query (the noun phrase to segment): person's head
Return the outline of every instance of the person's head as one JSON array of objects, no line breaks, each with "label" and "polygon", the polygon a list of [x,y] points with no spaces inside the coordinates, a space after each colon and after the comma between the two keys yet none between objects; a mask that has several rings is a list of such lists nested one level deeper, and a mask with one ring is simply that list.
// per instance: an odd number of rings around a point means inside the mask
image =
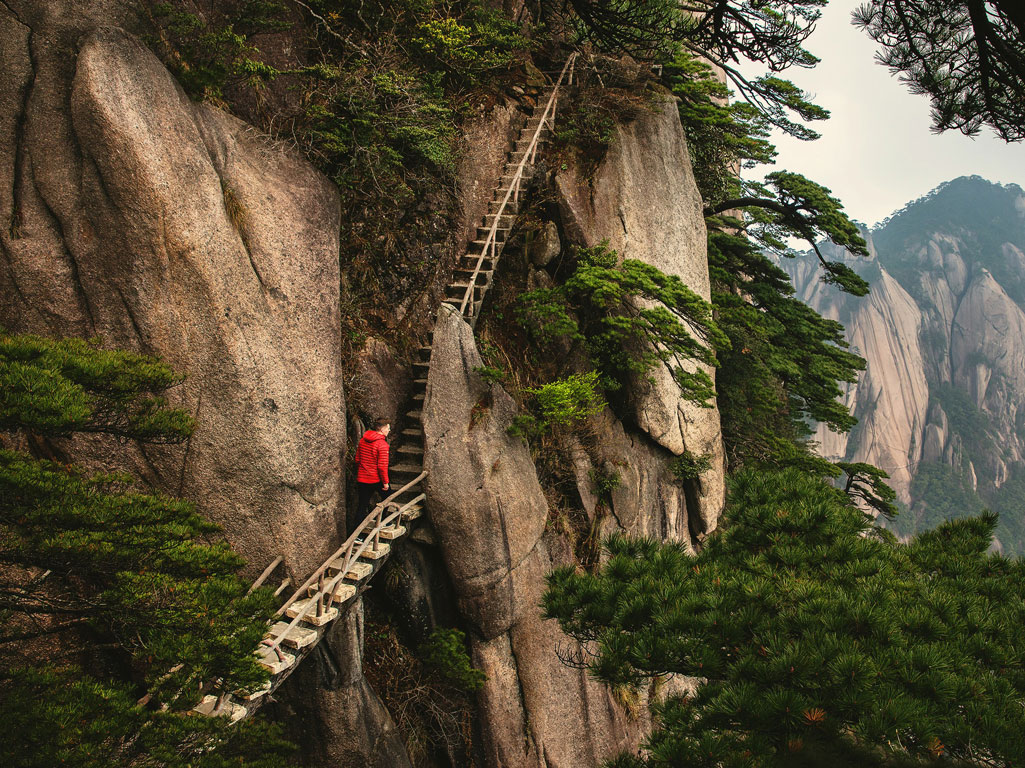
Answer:
[{"label": "person's head", "polygon": [[378,418],[375,422],[375,430],[380,433],[386,436],[389,434],[391,426],[389,420],[385,418]]}]

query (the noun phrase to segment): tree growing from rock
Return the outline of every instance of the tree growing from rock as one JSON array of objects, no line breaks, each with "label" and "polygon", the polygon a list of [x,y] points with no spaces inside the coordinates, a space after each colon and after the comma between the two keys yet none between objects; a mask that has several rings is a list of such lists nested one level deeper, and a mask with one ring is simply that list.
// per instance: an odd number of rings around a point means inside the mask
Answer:
[{"label": "tree growing from rock", "polygon": [[958,130],[970,136],[977,135],[983,126],[988,126],[1007,142],[1025,140],[1025,5],[1017,0],[873,0],[854,12],[854,22],[882,46],[877,60],[901,77],[912,93],[928,96],[932,107],[933,126],[936,131]]},{"label": "tree growing from rock", "polygon": [[[0,755],[8,766],[79,766],[142,765],[181,766],[276,765],[284,749],[275,732],[258,723],[230,729],[221,719],[183,716],[198,700],[201,683],[215,683],[214,692],[258,686],[268,677],[251,653],[264,633],[271,596],[262,590],[247,595],[247,585],[236,574],[244,563],[224,542],[209,541],[218,528],[203,520],[189,503],[141,489],[125,474],[92,474],[61,461],[37,458],[24,451],[1,447],[0,456],[0,644],[5,660],[0,673]],[[165,396],[182,378],[154,358],[100,348],[96,343],[75,339],[57,341],[0,332],[0,439],[59,457],[54,440],[88,432],[112,440],[175,444],[187,439],[195,426],[187,413],[169,406]],[[136,702],[165,703],[163,712]]]}]

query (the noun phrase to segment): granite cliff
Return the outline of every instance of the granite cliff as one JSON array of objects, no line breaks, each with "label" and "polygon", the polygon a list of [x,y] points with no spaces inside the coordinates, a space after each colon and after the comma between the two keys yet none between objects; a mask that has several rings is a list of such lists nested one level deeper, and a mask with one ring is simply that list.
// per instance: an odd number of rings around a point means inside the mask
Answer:
[{"label": "granite cliff", "polygon": [[994,185],[977,177],[955,179],[907,206],[871,232],[872,258],[852,263],[871,283],[871,293],[865,300],[842,295],[822,285],[804,262],[787,263],[800,297],[824,314],[842,321],[853,349],[868,360],[867,371],[845,396],[860,422],[848,436],[833,435],[820,427],[816,434],[822,455],[872,462],[889,472],[900,502],[910,509],[895,524],[896,530],[909,532],[948,517],[977,512],[986,505],[1003,515],[997,537],[1005,548],[1020,552],[1025,544],[1022,534],[1025,513],[1018,498],[1023,474],[1025,379],[1025,195],[1019,187]]},{"label": "granite cliff", "polygon": [[[305,158],[213,105],[192,102],[138,36],[120,3],[5,0],[0,11],[0,324],[13,332],[101,337],[105,345],[159,355],[188,376],[174,397],[200,424],[187,447],[152,450],[79,439],[39,446],[39,451],[94,467],[127,466],[148,484],[194,501],[257,572],[278,554],[299,582],[337,544],[344,528],[351,413],[399,414],[411,374],[397,345],[372,337],[346,371],[341,348],[350,331],[341,317],[338,192]],[[411,645],[442,622],[466,630],[472,660],[487,676],[472,713],[472,756],[481,765],[589,766],[638,743],[648,724],[613,693],[561,662],[556,650],[569,641],[537,610],[545,575],[552,566],[577,562],[572,540],[558,526],[528,448],[506,432],[518,406],[500,385],[481,380],[478,345],[470,327],[443,308],[433,329],[439,364],[432,365],[424,414],[429,525],[390,562],[381,599],[402,607]],[[551,251],[608,240],[625,256],[647,260],[709,297],[704,223],[682,130],[671,98],[616,127],[616,141],[595,170],[565,166],[537,180],[557,201],[546,209]],[[580,509],[603,533],[618,529],[693,544],[715,527],[724,496],[723,453],[716,409],[683,405],[671,378],[639,383],[629,415],[602,414],[601,440],[574,460]],[[358,606],[282,690],[272,715],[285,722],[310,766],[409,765],[406,738],[365,676],[363,607]],[[481,113],[465,131],[458,178],[462,207],[442,241],[461,249],[483,213],[519,112],[514,94]],[[667,464],[685,451],[710,458],[702,477],[681,482]],[[607,465],[619,467],[620,482],[607,501],[595,499],[590,470]],[[487,421],[473,418],[482,397],[491,404]],[[358,409],[347,400],[346,380],[360,393]],[[527,279],[543,280],[539,269],[524,261]]]}]

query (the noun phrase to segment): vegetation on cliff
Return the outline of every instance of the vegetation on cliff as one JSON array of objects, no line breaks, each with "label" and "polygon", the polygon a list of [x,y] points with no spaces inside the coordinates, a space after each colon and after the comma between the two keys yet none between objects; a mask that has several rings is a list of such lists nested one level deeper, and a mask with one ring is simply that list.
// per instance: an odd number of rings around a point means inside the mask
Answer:
[{"label": "vegetation on cliff", "polygon": [[[258,722],[230,729],[222,719],[185,716],[199,698],[199,683],[218,683],[213,692],[258,687],[267,677],[250,652],[263,635],[271,597],[264,589],[247,594],[247,584],[235,575],[244,563],[225,543],[208,540],[218,529],[202,519],[191,504],[141,489],[125,474],[90,472],[61,461],[66,439],[87,434],[96,439],[174,444],[187,440],[194,426],[190,416],[168,405],[164,394],[182,380],[169,367],[152,358],[102,348],[83,340],[54,341],[0,332],[0,437],[8,447],[0,449],[0,642],[6,661],[0,674],[0,716],[5,724],[0,749],[8,766],[104,766],[148,763],[169,766],[275,766],[286,751],[272,728]],[[52,458],[33,458],[20,447]],[[16,749],[18,743],[35,745],[32,750]]]},{"label": "vegetation on cliff", "polygon": [[1025,563],[987,552],[996,521],[992,515],[947,523],[902,545],[878,528],[839,491],[796,469],[783,471],[745,471],[734,476],[729,511],[722,527],[699,555],[689,555],[680,545],[615,537],[605,542],[608,558],[594,574],[563,568],[552,573],[544,611],[581,643],[581,653],[571,659],[612,685],[638,686],[676,674],[702,680],[694,693],[670,698],[656,708],[660,723],[641,757],[620,757],[615,766],[662,766],[925,765],[942,757],[945,764],[1012,765],[1025,758],[1025,718],[1019,701],[1025,686],[1025,649],[1019,629],[1025,617]]}]

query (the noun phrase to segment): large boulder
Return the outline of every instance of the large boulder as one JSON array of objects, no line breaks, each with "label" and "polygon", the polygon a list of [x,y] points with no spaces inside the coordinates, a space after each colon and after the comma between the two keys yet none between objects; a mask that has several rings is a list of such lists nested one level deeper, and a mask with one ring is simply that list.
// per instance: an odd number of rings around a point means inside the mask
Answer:
[{"label": "large boulder", "polygon": [[[590,179],[573,164],[555,176],[560,211],[567,233],[578,243],[591,247],[605,241],[622,257],[640,260],[678,278],[707,301],[710,297],[706,235],[701,198],[693,176],[686,141],[674,99],[667,93],[656,108],[617,128],[617,136]],[[708,456],[711,466],[695,483],[698,514],[704,531],[713,529],[724,502],[724,457],[718,408],[705,408],[682,399],[680,390],[668,370],[660,365],[647,376],[638,376],[631,389],[637,425],[659,444],[676,455]],[[702,366],[711,375],[715,370]]]},{"label": "large boulder", "polygon": [[104,345],[158,355],[188,377],[172,399],[197,419],[199,427],[185,447],[126,447],[79,439],[56,447],[62,455],[91,466],[128,465],[154,485],[197,502],[206,517],[222,525],[227,538],[257,572],[279,553],[293,574],[303,577],[335,545],[342,504],[342,458],[345,449],[344,408],[340,362],[338,233],[339,207],[336,190],[301,157],[212,106],[192,103],[154,55],[129,33],[102,25],[104,4],[12,3],[0,7],[0,147],[0,220],[11,223],[0,230],[0,324],[15,332],[102,337]]},{"label": "large boulder", "polygon": [[449,571],[459,608],[470,630],[471,657],[487,678],[478,700],[487,764],[568,768],[596,766],[619,750],[636,747],[647,722],[630,717],[605,687],[590,680],[586,672],[563,664],[558,653],[575,649],[554,620],[542,620],[539,606],[547,575],[554,567],[576,563],[566,539],[546,531],[548,507],[526,444],[506,432],[516,413],[515,401],[497,384],[487,384],[475,370],[483,365],[471,329],[451,307],[442,306],[434,332],[432,359],[423,414],[427,500],[430,520]]}]

